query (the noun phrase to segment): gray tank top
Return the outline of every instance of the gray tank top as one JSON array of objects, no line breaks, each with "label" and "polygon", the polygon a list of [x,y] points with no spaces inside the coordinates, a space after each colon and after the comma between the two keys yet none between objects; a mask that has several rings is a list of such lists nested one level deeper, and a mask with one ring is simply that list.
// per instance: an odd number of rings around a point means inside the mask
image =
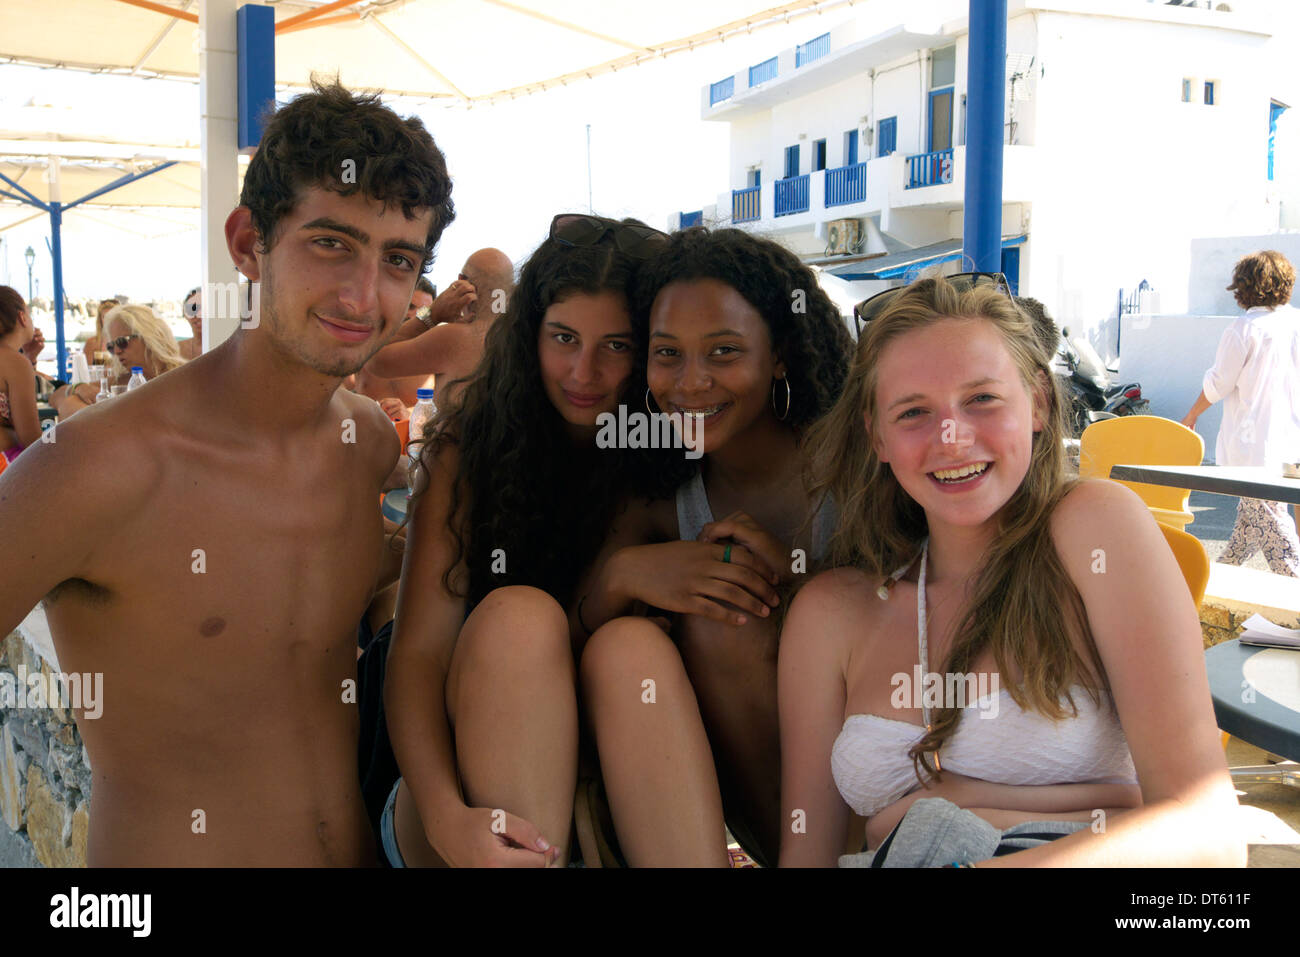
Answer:
[{"label": "gray tank top", "polygon": [[[714,520],[708,501],[701,471],[697,470],[693,476],[679,486],[676,492],[676,508],[680,540],[695,540],[704,526]],[[812,560],[819,561],[823,558],[838,521],[838,510],[829,494],[823,500],[814,518],[812,529]]]}]

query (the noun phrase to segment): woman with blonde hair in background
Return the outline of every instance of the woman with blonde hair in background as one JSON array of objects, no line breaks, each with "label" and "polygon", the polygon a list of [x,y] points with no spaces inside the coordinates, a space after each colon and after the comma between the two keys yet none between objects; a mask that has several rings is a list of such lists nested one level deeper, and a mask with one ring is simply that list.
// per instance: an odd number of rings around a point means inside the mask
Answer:
[{"label": "woman with blonde hair in background", "polygon": [[[147,306],[130,304],[115,306],[104,318],[105,348],[111,355],[106,369],[110,385],[127,385],[133,367],[140,366],[147,381],[184,364],[177,341],[165,322]],[[76,395],[67,395],[61,387],[50,400],[63,418],[92,403],[84,401],[90,388],[84,388]]]}]

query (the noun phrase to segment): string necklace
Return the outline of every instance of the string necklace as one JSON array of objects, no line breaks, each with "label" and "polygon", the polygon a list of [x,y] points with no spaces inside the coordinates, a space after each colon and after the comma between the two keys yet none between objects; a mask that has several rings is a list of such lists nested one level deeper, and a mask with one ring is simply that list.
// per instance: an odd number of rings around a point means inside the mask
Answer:
[{"label": "string necklace", "polygon": [[[925,697],[925,684],[929,673],[928,664],[928,626],[926,604],[926,583],[928,544],[928,537],[922,545],[917,595],[918,640],[922,687],[921,696],[923,720],[927,734],[933,730],[930,710]],[[942,770],[939,757],[939,750],[930,752],[936,772]]]}]

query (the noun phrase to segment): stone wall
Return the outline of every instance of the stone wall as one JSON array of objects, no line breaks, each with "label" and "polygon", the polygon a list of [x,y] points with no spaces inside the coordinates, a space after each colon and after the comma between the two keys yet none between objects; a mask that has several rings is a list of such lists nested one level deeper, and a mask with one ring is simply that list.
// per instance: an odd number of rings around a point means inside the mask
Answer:
[{"label": "stone wall", "polygon": [[1204,648],[1208,649],[1217,644],[1239,637],[1245,621],[1254,614],[1253,610],[1242,611],[1231,609],[1208,598],[1203,603],[1200,610],[1200,616]]},{"label": "stone wall", "polygon": [[12,633],[0,645],[0,679],[20,693],[15,707],[7,701],[0,702],[0,819],[0,866],[33,866],[64,867],[85,865],[91,778],[89,762],[71,711],[61,707],[28,707],[23,688],[17,684],[19,675],[43,674],[46,688],[51,687],[57,663],[53,668],[19,631]]}]

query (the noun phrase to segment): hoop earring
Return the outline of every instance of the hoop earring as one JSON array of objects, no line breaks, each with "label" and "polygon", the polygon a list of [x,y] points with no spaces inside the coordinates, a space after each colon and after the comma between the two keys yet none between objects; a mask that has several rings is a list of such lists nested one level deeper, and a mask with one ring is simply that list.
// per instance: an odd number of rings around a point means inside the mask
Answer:
[{"label": "hoop earring", "polygon": [[[787,376],[780,379],[774,379],[772,384],[771,393],[771,400],[773,411],[780,421],[785,421],[789,413],[792,395],[791,389]],[[786,390],[786,398],[783,412],[777,414],[777,403],[776,399],[775,386],[777,381],[784,382]]]},{"label": "hoop earring", "polygon": [[654,416],[655,412],[651,408],[650,401],[651,403],[651,391],[649,387],[647,387],[644,400],[647,413]]}]

